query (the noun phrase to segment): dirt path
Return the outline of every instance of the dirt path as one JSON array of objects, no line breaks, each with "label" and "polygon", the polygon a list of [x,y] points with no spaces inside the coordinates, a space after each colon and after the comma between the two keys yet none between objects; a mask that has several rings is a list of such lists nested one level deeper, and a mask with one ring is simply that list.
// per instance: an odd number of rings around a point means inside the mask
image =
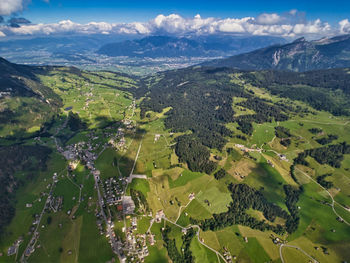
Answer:
[{"label": "dirt path", "polygon": [[175,222],[176,224],[178,220],[181,215],[181,211],[183,207],[184,209],[185,210],[192,201],[194,199],[192,199],[184,206],[180,206],[177,218],[176,218]]}]

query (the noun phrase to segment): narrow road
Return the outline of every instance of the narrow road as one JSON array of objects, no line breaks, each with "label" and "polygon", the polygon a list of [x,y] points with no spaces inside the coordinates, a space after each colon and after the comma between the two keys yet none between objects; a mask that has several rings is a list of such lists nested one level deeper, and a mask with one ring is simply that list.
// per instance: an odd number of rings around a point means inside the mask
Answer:
[{"label": "narrow road", "polygon": [[[20,262],[26,262],[25,258],[25,254],[27,250],[29,250],[32,246],[32,249],[35,245],[37,241],[38,236],[35,234],[37,233],[40,226],[41,221],[47,207],[51,199],[51,197],[55,184],[55,182],[53,181],[47,198],[45,202],[44,206],[39,216],[38,222],[36,227],[33,233],[32,237],[27,245],[27,246],[23,252],[22,256],[21,257]],[[27,256],[28,259],[31,254],[31,253]]]},{"label": "narrow road", "polygon": [[[296,167],[294,168],[313,182],[315,183],[328,194],[332,201],[331,206],[333,211],[335,215],[341,219],[346,225],[350,226],[350,223],[340,216],[335,209],[335,204],[339,205],[341,207],[348,212],[350,212],[349,210],[344,207],[340,204],[336,202],[330,192],[310,176],[298,168]],[[289,247],[294,248],[300,251],[313,260],[313,262],[318,263],[318,261],[316,260],[299,247],[283,244],[282,243],[279,250],[280,256],[282,263],[284,263],[284,260],[282,254],[282,248],[285,247]],[[281,155],[279,153],[274,150],[267,150],[273,152],[277,155]],[[347,122],[343,125],[345,125],[350,122]],[[290,161],[287,162],[291,163]]]},{"label": "narrow road", "polygon": [[[338,205],[345,210],[345,211],[350,212],[349,210],[334,200],[334,199],[330,192],[310,176],[298,168],[296,166],[295,169],[299,171],[302,174],[315,183],[328,194],[331,199],[332,203],[331,204],[332,209],[335,215],[339,217],[339,218],[343,220],[343,222],[349,226],[350,226],[350,223],[348,222],[337,213],[334,206],[336,204]],[[269,151],[273,152],[277,155],[280,155],[280,153],[279,153],[274,150],[266,150]],[[291,161],[287,161],[290,163],[291,163]],[[261,148],[260,150],[262,150]]]},{"label": "narrow road", "polygon": [[52,136],[55,136],[63,129],[67,126],[68,121],[68,117],[67,117],[64,122],[60,127],[58,127],[54,135]]},{"label": "narrow road", "polygon": [[[136,166],[136,165],[138,158],[142,145],[143,136],[142,136],[138,150],[136,155],[132,169],[127,180],[126,179],[126,184],[124,189],[124,193],[123,198],[126,194],[126,191],[128,187],[129,183],[129,181],[131,182],[130,178],[132,178],[133,173]],[[126,218],[124,212],[123,214],[123,218],[125,230],[127,228],[126,225]]]},{"label": "narrow road", "polygon": [[103,199],[99,189],[98,180],[97,176],[94,176],[96,190],[97,190],[98,197],[98,201],[100,208],[101,213],[104,220],[107,228],[107,232],[109,236],[111,242],[111,246],[114,253],[118,255],[119,260],[121,260],[121,256],[118,249],[117,241],[114,235],[114,232],[111,226],[108,221],[108,220],[103,208]]},{"label": "narrow road", "polygon": [[297,170],[309,179],[313,181],[315,183],[321,188],[328,194],[332,201],[331,205],[332,209],[336,216],[337,216],[344,221],[343,222],[349,226],[350,226],[350,223],[348,222],[337,213],[334,206],[336,204],[338,205],[348,212],[350,212],[347,209],[335,201],[333,197],[328,190],[321,185],[315,180],[310,176],[298,168],[296,167],[294,168]]},{"label": "narrow road", "polygon": [[197,238],[200,244],[204,246],[216,254],[218,258],[218,262],[220,263],[219,257],[226,263],[228,263],[224,256],[222,256],[219,252],[205,244],[205,243],[201,241],[199,234],[200,234],[200,230],[201,230],[199,226],[197,225],[191,225],[187,227],[183,227],[179,225],[175,222],[172,221],[164,216],[163,215],[163,219],[176,226],[182,229],[183,230],[187,230],[191,228],[197,228],[198,230],[196,234],[197,236]]},{"label": "narrow road", "polygon": [[[195,198],[194,198],[192,199],[184,206],[180,206],[177,218],[175,222],[179,221],[178,220],[181,215],[181,209],[184,208],[184,211],[188,206]],[[196,196],[200,195],[202,191],[201,190],[194,196]]]},{"label": "narrow road", "polygon": [[186,209],[190,203],[191,203],[193,199],[192,199],[184,206],[180,206],[177,218],[176,217],[175,223],[176,223],[181,215],[181,210],[182,208]]},{"label": "narrow road", "polygon": [[151,233],[151,229],[153,225],[154,221],[154,219],[151,219],[150,225],[146,233]]},{"label": "narrow road", "polygon": [[282,244],[279,249],[279,252],[282,263],[285,263],[284,259],[282,255],[282,249],[283,247],[287,247],[296,249],[304,254],[312,260],[312,262],[317,263],[318,263],[318,261],[308,254],[303,250],[301,248],[294,246],[290,245]]},{"label": "narrow road", "polygon": [[132,175],[131,174],[127,180],[129,184],[130,183],[131,183],[133,179],[143,179],[147,180],[148,179],[147,175],[133,174]]},{"label": "narrow road", "polygon": [[[101,213],[107,227],[107,232],[109,236],[113,252],[118,256],[120,262],[121,260],[121,255],[119,251],[119,245],[118,247],[116,236],[115,238],[113,229],[109,223],[106,215],[103,208],[103,197],[102,197],[98,183],[98,178],[94,176],[96,191],[97,189],[98,198],[98,202],[100,207]],[[132,173],[135,167],[136,163],[141,147],[142,139],[136,157],[131,174],[129,175],[132,175]],[[96,158],[97,159],[108,147],[107,145],[103,147],[103,148],[98,154]],[[133,110],[135,107],[135,105],[133,100]],[[126,225],[125,220],[125,214],[124,217],[124,225]],[[127,184],[125,189],[124,190],[125,193],[128,184]],[[118,137],[116,135],[114,138]],[[118,169],[119,171],[119,167],[118,165]],[[110,212],[109,209],[108,212]]]},{"label": "narrow road", "polygon": [[[136,155],[132,169],[129,176],[130,178],[133,174],[134,170],[136,166],[137,161],[142,145],[142,138]],[[143,139],[143,136],[142,137]]]}]

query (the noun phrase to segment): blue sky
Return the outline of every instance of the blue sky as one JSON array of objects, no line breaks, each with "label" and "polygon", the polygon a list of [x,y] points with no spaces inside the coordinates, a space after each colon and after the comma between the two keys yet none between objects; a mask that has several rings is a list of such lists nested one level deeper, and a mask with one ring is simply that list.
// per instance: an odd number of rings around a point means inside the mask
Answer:
[{"label": "blue sky", "polygon": [[56,22],[61,20],[68,19],[80,23],[86,23],[92,21],[121,22],[146,21],[153,18],[159,14],[168,14],[175,13],[185,16],[193,16],[200,13],[202,17],[207,17],[211,16],[223,18],[228,17],[236,17],[255,16],[261,13],[280,13],[295,9],[305,12],[308,19],[315,19],[319,18],[334,24],[340,19],[349,18],[350,14],[350,1],[300,0],[289,1],[279,0],[260,1],[256,0],[234,1],[236,0],[218,0],[208,1],[190,0],[164,1],[116,0],[51,0],[48,2],[41,0],[33,0],[21,14],[30,20],[35,23],[43,22],[44,23]]},{"label": "blue sky", "polygon": [[[30,36],[37,35],[70,34],[140,34],[144,35],[161,34],[173,34],[177,35],[196,34],[226,34],[249,35],[269,35],[293,38],[304,36],[310,38],[316,38],[341,34],[350,34],[350,1],[300,0],[289,1],[279,0],[260,1],[256,0],[214,0],[210,1],[196,0],[159,1],[133,0],[6,0],[0,0],[0,38],[9,36],[24,35]],[[24,23],[21,19],[9,20],[14,17],[17,18],[24,17],[33,23]],[[1,17],[5,17],[2,24]]]}]

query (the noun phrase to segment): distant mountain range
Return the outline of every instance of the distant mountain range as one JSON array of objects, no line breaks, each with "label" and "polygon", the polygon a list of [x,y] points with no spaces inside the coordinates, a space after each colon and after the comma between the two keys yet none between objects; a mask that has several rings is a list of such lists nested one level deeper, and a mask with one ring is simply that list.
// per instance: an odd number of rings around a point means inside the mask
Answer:
[{"label": "distant mountain range", "polygon": [[134,40],[129,40],[103,45],[96,53],[114,57],[122,56],[144,58],[175,57],[208,57],[229,56],[235,54],[246,52],[274,44],[281,44],[286,43],[286,40],[282,38],[265,36],[243,37],[231,36],[223,36],[181,37],[159,36],[151,36],[140,39]]},{"label": "distant mountain range", "polygon": [[267,69],[286,70],[300,72],[319,69],[324,69],[346,67],[350,67],[350,35],[343,35],[331,38],[325,38],[313,41],[306,41],[305,38],[300,38],[289,44],[275,45],[253,51],[248,53],[236,55],[228,58],[211,61],[203,63],[204,66],[223,67],[228,67],[247,70],[262,70]]},{"label": "distant mountain range", "polygon": [[227,57],[275,44],[287,43],[285,39],[281,38],[263,36],[261,37],[242,37],[226,35],[197,36],[191,35],[184,37],[171,37],[167,36],[155,37],[151,37],[143,35],[106,35],[83,35],[61,36],[4,38],[0,39],[0,56],[14,63],[30,65],[45,65],[72,66],[90,70],[109,70],[122,72],[126,72],[130,74],[146,74],[193,65],[217,58]]},{"label": "distant mountain range", "polygon": [[302,72],[311,70],[350,67],[350,35],[346,35],[310,41],[300,38],[288,44],[284,38],[265,36],[253,36],[248,37],[224,35],[173,37],[169,36],[132,36],[139,38],[131,40],[125,36],[93,36],[56,37],[25,39],[0,40],[0,55],[13,62],[22,64],[43,65],[51,64],[55,65],[74,66],[90,69],[99,69],[103,68],[109,70],[125,70],[133,72],[135,67],[138,73],[138,67],[142,69],[140,74],[189,66],[198,64],[213,67],[227,67],[245,70],[282,70]]},{"label": "distant mountain range", "polygon": [[64,53],[73,54],[77,52],[88,51],[95,51],[99,49],[102,45],[113,42],[118,41],[123,41],[136,38],[138,36],[132,35],[133,36],[111,35],[73,35],[71,36],[55,36],[24,38],[0,39],[0,52],[4,52],[12,49],[18,51],[28,51],[37,52],[41,51],[56,54]]}]

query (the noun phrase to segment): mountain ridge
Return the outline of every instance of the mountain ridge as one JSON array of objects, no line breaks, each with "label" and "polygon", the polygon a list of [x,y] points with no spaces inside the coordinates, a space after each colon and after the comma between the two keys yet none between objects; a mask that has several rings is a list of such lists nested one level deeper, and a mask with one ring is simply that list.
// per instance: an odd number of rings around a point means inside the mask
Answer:
[{"label": "mountain ridge", "polygon": [[220,59],[202,63],[201,65],[217,67],[229,67],[246,70],[264,70],[269,69],[295,71],[300,72],[320,69],[341,68],[350,66],[350,35],[342,35],[329,38],[325,38],[318,40],[308,41],[304,38],[297,39],[290,43],[282,45],[275,45],[260,49],[247,53],[241,54],[224,59]]},{"label": "mountain ridge", "polygon": [[149,36],[141,39],[129,40],[103,45],[96,53],[111,56],[147,57],[151,58],[164,57],[196,57],[205,56],[212,57],[225,56],[245,52],[276,43],[285,43],[285,39],[274,37],[241,37],[219,36],[197,37],[183,37],[161,36]]}]

